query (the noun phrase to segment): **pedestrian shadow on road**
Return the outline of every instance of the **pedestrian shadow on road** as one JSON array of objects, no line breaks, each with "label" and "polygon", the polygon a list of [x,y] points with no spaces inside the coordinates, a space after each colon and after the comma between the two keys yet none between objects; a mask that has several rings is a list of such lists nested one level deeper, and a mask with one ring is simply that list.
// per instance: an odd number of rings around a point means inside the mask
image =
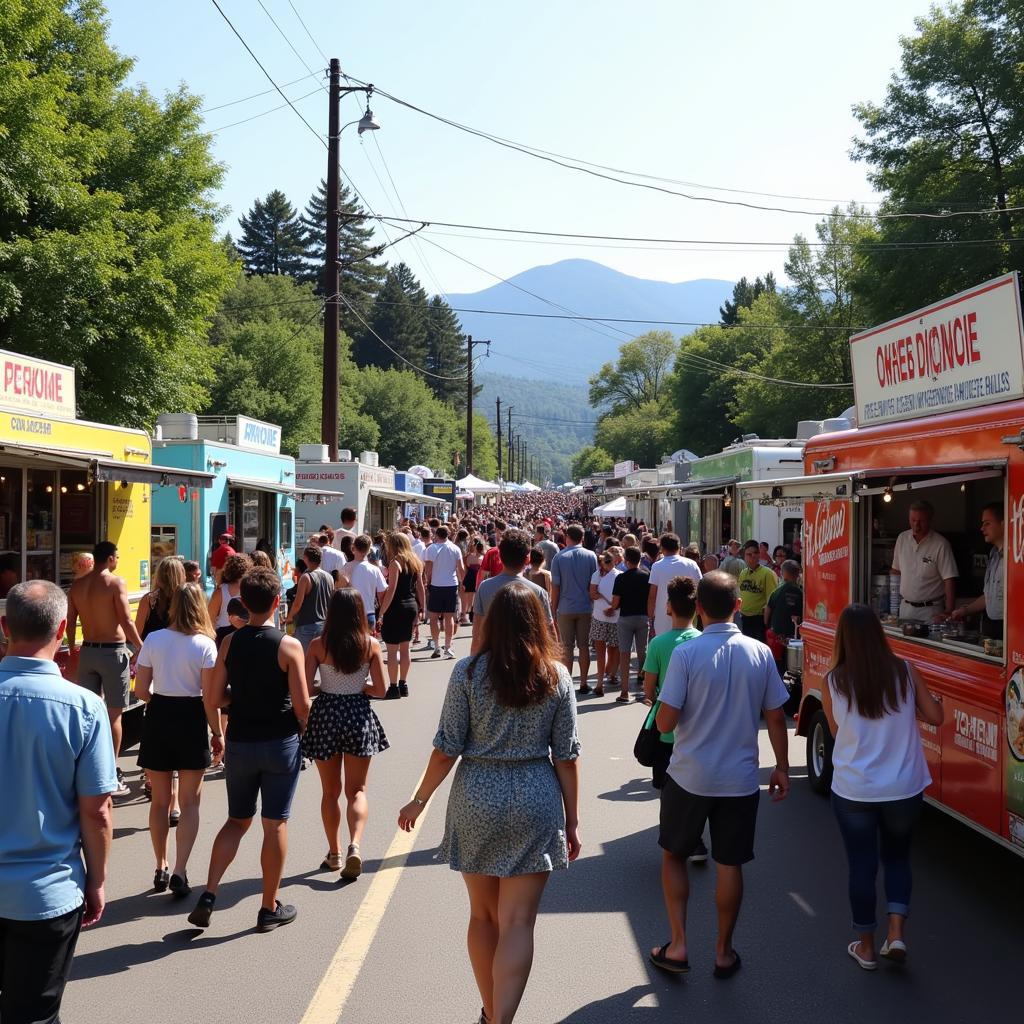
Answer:
[{"label": "pedestrian shadow on road", "polygon": [[643,1024],[656,1020],[661,1021],[665,1020],[665,1008],[654,1005],[636,1006],[640,1000],[654,992],[653,986],[638,985],[605,999],[597,1000],[573,1011],[555,1024],[606,1024],[613,1021],[617,1024]]},{"label": "pedestrian shadow on road", "polygon": [[660,799],[660,792],[652,787],[650,778],[636,778],[623,783],[618,790],[614,790],[599,794],[597,799],[612,801],[627,801],[631,802],[646,801],[656,801]]}]

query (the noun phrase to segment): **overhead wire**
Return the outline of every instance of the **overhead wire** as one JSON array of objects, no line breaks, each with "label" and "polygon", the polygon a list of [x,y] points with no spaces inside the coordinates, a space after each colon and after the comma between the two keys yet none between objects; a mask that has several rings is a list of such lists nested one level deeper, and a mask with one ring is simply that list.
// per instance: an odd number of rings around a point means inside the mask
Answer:
[{"label": "overhead wire", "polygon": [[[216,134],[223,131],[249,122],[287,108],[288,104],[281,104],[240,120],[208,131],[208,134]],[[317,89],[296,98],[295,102],[300,102],[312,96],[320,94],[320,89]]]},{"label": "overhead wire", "polygon": [[[257,0],[257,2],[275,28],[298,59],[310,74],[314,73],[312,68],[305,60],[298,50],[270,12],[262,0]],[[326,87],[321,80],[320,87],[323,91],[327,91]]]},{"label": "overhead wire", "polygon": [[292,0],[288,0],[288,3],[306,34],[314,45],[325,62],[330,63],[330,60],[310,31],[301,15]]},{"label": "overhead wire", "polygon": [[[275,90],[272,88],[227,102],[209,107],[202,108],[198,113],[205,114],[236,105],[273,93]],[[282,88],[287,88],[315,76],[321,72],[314,72],[289,82],[283,84]]]}]

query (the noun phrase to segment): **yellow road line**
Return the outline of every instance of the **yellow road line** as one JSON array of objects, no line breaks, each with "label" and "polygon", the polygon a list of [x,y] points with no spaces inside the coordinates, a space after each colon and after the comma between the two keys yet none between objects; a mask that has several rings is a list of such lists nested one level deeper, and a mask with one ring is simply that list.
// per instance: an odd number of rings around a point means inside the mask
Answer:
[{"label": "yellow road line", "polygon": [[[361,970],[416,840],[416,831],[420,829],[429,809],[429,804],[418,817],[416,829],[408,833],[398,830],[372,880],[369,887],[329,965],[299,1024],[337,1024]],[[413,792],[418,792],[422,777]]]}]

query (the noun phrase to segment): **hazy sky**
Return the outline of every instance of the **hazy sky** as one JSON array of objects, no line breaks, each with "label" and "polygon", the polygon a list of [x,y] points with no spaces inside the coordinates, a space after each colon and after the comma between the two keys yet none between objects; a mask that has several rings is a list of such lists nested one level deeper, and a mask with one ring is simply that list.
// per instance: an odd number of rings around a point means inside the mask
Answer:
[{"label": "hazy sky", "polygon": [[[494,134],[580,159],[704,186],[811,197],[813,201],[781,200],[781,205],[822,212],[836,202],[878,200],[848,153],[857,125],[849,109],[854,102],[880,98],[899,56],[898,36],[912,32],[914,16],[927,12],[926,0],[862,0],[854,5],[805,0],[705,2],[654,0],[629,6],[604,0],[519,0],[515,3],[291,0],[325,54],[341,58],[343,70],[428,110]],[[427,220],[596,234],[781,243],[766,250],[701,251],[700,246],[645,247],[500,240],[438,227],[422,235],[485,269],[476,269],[425,241],[401,242],[387,257],[408,261],[429,291],[473,291],[533,266],[574,257],[593,259],[635,276],[671,281],[708,277],[734,279],[773,270],[781,277],[786,245],[797,231],[811,232],[816,218],[693,201],[603,181],[509,151],[376,97],[371,106],[383,130],[360,137],[352,127],[342,135],[342,166],[376,212]],[[183,82],[212,108],[272,88],[209,0],[108,0],[111,40],[137,61],[134,77],[160,96]],[[228,168],[220,200],[231,209],[223,227],[237,234],[237,216],[275,187],[301,207],[325,172],[326,150],[288,107],[233,127],[224,127],[284,103],[272,93],[205,114],[218,157]],[[227,14],[280,86],[309,74],[256,0],[220,0]],[[287,0],[262,0],[309,68],[319,72],[326,64]],[[285,89],[315,129],[326,131],[327,101],[317,74]],[[776,199],[668,184],[700,195],[779,205]],[[361,99],[352,96],[342,103],[343,122],[359,118]]]}]

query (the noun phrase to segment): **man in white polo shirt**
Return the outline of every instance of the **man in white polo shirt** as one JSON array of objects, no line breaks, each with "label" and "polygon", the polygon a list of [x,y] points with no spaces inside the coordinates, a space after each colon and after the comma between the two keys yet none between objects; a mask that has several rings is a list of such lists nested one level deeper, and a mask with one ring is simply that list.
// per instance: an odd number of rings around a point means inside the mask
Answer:
[{"label": "man in white polo shirt", "polygon": [[440,524],[435,530],[436,542],[428,547],[425,555],[426,581],[428,588],[427,602],[433,645],[432,658],[441,658],[442,652],[438,644],[442,624],[446,643],[442,654],[447,660],[455,658],[451,648],[455,632],[455,621],[459,597],[459,590],[465,573],[465,569],[460,549],[448,540],[448,528]]},{"label": "man in white polo shirt", "polygon": [[955,607],[955,583],[958,573],[955,558],[948,540],[931,529],[934,511],[930,502],[919,500],[911,504],[909,514],[910,529],[900,534],[895,546],[891,573],[900,577],[900,618],[926,623],[951,615]]},{"label": "man in white polo shirt", "polygon": [[658,635],[672,628],[672,620],[667,604],[667,589],[670,581],[679,576],[687,576],[699,582],[702,577],[701,569],[693,560],[679,554],[680,546],[680,539],[675,533],[665,533],[660,539],[660,548],[662,555],[652,566],[650,570],[647,617],[653,622],[653,635]]}]

